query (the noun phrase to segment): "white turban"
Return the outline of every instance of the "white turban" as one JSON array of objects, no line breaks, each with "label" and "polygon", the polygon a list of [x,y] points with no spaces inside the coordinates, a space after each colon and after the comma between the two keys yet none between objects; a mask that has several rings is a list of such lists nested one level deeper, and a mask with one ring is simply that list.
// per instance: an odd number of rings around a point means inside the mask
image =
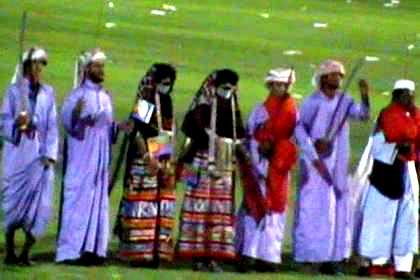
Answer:
[{"label": "white turban", "polygon": [[346,74],[344,66],[340,61],[328,59],[322,63],[321,63],[314,76],[312,82],[314,86],[320,86],[320,79],[322,76],[334,73],[338,73],[344,76]]},{"label": "white turban", "polygon": [[100,61],[104,62],[106,59],[107,58],[104,52],[103,53],[100,49],[96,48],[97,49],[92,49],[94,50],[84,52],[79,58],[80,61],[84,67],[92,63]]},{"label": "white turban", "polygon": [[84,81],[87,68],[87,66],[91,64],[91,63],[98,62],[100,61],[105,62],[107,57],[106,57],[105,53],[98,48],[96,48],[89,51],[84,52],[77,58],[75,63],[74,78],[73,86],[74,88],[79,87],[80,83]]},{"label": "white turban", "polygon": [[24,53],[22,57],[23,62],[29,61],[37,61],[41,60],[42,61],[46,61],[48,60],[48,56],[46,51],[44,49],[36,47],[30,49],[25,52]]},{"label": "white turban", "polygon": [[[26,63],[28,61],[43,61],[47,64],[48,58],[47,52],[43,49],[39,47],[33,47],[25,51],[22,55],[22,63]],[[23,71],[22,67],[24,66],[17,64],[15,68],[15,71],[11,81],[12,84],[17,82],[19,80],[18,79],[22,78],[23,74],[23,73],[20,72]]]},{"label": "white turban", "polygon": [[294,70],[289,68],[276,68],[278,69],[273,69],[269,71],[265,79],[266,82],[280,82],[290,84],[294,84],[296,80],[296,75]]},{"label": "white turban", "polygon": [[414,92],[415,90],[415,83],[413,81],[404,79],[400,79],[402,80],[397,80],[394,85],[394,90],[401,89],[406,89],[410,91],[410,92]]}]

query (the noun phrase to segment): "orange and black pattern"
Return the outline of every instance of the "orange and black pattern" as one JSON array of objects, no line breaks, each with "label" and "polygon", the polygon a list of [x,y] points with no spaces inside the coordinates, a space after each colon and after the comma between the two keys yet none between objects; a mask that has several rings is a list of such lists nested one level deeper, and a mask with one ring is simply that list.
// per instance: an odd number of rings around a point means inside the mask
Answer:
[{"label": "orange and black pattern", "polygon": [[208,157],[206,153],[198,153],[194,159],[191,165],[186,165],[182,177],[185,181],[187,187],[182,207],[179,238],[177,246],[177,253],[180,257],[191,258],[205,257],[217,260],[231,260],[235,258],[234,239],[234,188],[232,180],[232,171],[223,172],[221,177],[217,179],[211,179],[207,171]]},{"label": "orange and black pattern", "polygon": [[146,262],[152,261],[158,258],[162,260],[169,261],[173,260],[173,234],[176,199],[175,191],[173,187],[168,187],[158,184],[158,176],[150,176],[143,160],[136,159],[131,166],[128,183],[124,190],[123,198],[120,205],[119,220],[119,235],[120,239],[119,252],[119,257],[124,260]]}]

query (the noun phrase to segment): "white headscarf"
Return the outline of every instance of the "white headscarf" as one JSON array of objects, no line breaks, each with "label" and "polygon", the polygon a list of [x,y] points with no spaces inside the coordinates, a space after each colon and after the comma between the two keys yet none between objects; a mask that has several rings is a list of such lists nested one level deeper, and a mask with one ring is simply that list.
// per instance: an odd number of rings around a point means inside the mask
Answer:
[{"label": "white headscarf", "polygon": [[320,85],[320,79],[322,76],[334,73],[338,73],[344,76],[346,74],[344,66],[341,62],[336,60],[329,59],[321,63],[319,67],[315,73],[312,79],[312,84],[315,86],[319,87]]},{"label": "white headscarf", "polygon": [[280,82],[290,84],[294,84],[296,80],[296,75],[294,70],[289,68],[276,68],[278,69],[273,69],[269,71],[265,79],[266,84],[267,83],[272,82]]},{"label": "white headscarf", "polygon": [[[48,57],[47,53],[43,48],[37,47],[33,47],[25,51],[22,55],[22,64],[26,63],[28,61],[43,61],[47,62],[48,61]],[[23,71],[23,66],[17,64],[15,68],[15,71],[11,81],[12,84],[17,82],[17,81],[23,77],[23,73],[20,71]]]},{"label": "white headscarf", "polygon": [[400,79],[402,80],[397,80],[394,85],[394,90],[399,89],[406,89],[410,91],[410,93],[413,93],[415,90],[415,83],[413,81],[405,79]]},{"label": "white headscarf", "polygon": [[82,52],[80,56],[76,59],[74,71],[74,77],[73,88],[77,87],[85,80],[86,76],[87,67],[92,63],[96,62],[101,61],[105,62],[107,57],[106,57],[105,53],[98,48],[96,48],[89,51]]}]

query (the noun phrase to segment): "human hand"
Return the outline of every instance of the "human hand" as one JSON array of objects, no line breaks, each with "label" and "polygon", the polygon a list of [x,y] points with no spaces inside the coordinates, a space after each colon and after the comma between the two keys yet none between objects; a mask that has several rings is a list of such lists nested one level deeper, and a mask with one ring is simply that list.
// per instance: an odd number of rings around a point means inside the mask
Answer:
[{"label": "human hand", "polygon": [[42,158],[41,156],[41,161],[45,168],[48,168],[54,165],[55,164],[55,160],[52,159],[45,156],[43,156]]},{"label": "human hand", "polygon": [[160,166],[159,161],[153,157],[153,155],[146,153],[143,158],[145,162],[146,166],[146,168],[151,176],[156,176],[159,170]]},{"label": "human hand", "polygon": [[29,126],[30,122],[29,114],[26,111],[22,111],[18,116],[16,120],[15,121],[16,125],[20,130],[24,130]]},{"label": "human hand", "polygon": [[359,90],[362,97],[368,97],[369,95],[369,85],[367,81],[368,80],[362,79],[360,79],[358,84],[359,86]]},{"label": "human hand", "polygon": [[316,140],[314,144],[316,150],[319,155],[325,154],[328,153],[331,147],[331,142],[324,138],[320,138]]},{"label": "human hand", "polygon": [[128,134],[132,132],[134,128],[134,123],[131,119],[123,121],[118,124],[118,128]]},{"label": "human hand", "polygon": [[268,141],[263,141],[265,142],[261,142],[258,147],[258,152],[261,154],[266,158],[270,158],[272,156],[273,152],[273,147],[272,143]]},{"label": "human hand", "polygon": [[77,117],[80,117],[81,113],[85,107],[86,103],[84,99],[82,98],[80,98],[77,102],[73,110],[73,114]]}]

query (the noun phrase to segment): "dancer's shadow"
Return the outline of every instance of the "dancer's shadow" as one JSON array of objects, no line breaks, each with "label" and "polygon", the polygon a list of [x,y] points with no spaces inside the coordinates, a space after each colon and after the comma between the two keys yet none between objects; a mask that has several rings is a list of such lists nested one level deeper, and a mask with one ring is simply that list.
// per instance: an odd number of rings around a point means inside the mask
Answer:
[{"label": "dancer's shadow", "polygon": [[55,262],[55,252],[48,251],[50,252],[39,252],[32,254],[32,255],[31,259],[38,264],[42,264],[53,263]]}]

